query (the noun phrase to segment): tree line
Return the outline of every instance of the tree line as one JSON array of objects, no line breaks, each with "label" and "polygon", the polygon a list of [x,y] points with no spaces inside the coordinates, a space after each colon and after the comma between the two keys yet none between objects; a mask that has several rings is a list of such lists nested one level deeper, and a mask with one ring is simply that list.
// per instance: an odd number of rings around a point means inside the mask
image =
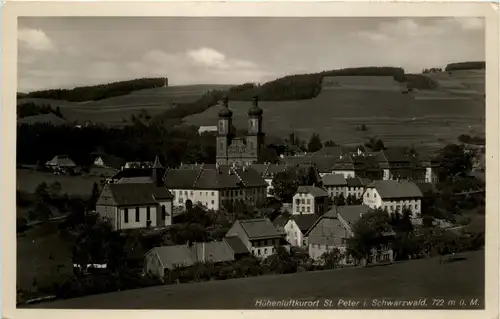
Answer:
[{"label": "tree line", "polygon": [[162,87],[168,79],[166,78],[142,78],[126,81],[122,81],[96,85],[78,87],[71,89],[56,89],[36,91],[21,95],[22,97],[29,98],[43,98],[48,99],[63,100],[72,102],[93,101],[124,95],[136,90],[147,89],[159,87]]},{"label": "tree line", "polygon": [[468,70],[478,70],[485,69],[486,67],[486,62],[484,61],[470,61],[466,62],[462,62],[446,64],[448,65],[445,67],[445,71],[449,71]]}]

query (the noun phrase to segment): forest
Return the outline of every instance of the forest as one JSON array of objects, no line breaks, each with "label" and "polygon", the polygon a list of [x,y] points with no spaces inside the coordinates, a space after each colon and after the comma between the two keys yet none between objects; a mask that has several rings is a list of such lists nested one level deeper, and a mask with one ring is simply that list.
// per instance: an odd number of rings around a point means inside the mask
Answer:
[{"label": "forest", "polygon": [[20,119],[21,118],[43,114],[47,114],[52,113],[61,118],[64,118],[60,110],[59,106],[54,110],[51,105],[45,104],[38,104],[31,102],[26,102],[28,103],[23,103],[18,105],[17,108],[17,113]]},{"label": "forest", "polygon": [[31,92],[26,94],[18,93],[18,97],[31,98],[41,98],[59,100],[63,100],[71,102],[93,101],[124,95],[136,90],[147,89],[161,87],[167,83],[168,86],[168,78],[141,78],[127,81],[123,81],[97,85],[78,87],[71,89],[55,89]]},{"label": "forest", "polygon": [[478,70],[485,69],[486,67],[486,62],[484,61],[467,61],[469,62],[465,62],[451,63],[446,66],[445,71],[470,70]]}]

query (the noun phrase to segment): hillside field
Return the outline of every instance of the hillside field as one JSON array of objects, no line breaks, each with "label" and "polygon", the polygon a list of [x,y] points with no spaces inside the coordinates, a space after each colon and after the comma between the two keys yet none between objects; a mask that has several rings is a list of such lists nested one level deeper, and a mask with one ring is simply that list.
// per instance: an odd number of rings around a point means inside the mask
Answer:
[{"label": "hillside field", "polygon": [[54,109],[59,106],[64,117],[70,122],[75,121],[79,123],[90,122],[112,125],[119,125],[129,123],[130,119],[133,114],[138,115],[143,109],[152,117],[159,114],[172,107],[174,103],[184,103],[196,101],[201,96],[208,91],[218,89],[227,89],[230,85],[188,85],[186,86],[175,86],[138,90],[126,95],[96,101],[82,102],[72,102],[35,98],[26,98],[18,99],[17,103],[32,102],[39,104],[50,104]]},{"label": "hillside field", "polygon": [[256,299],[286,300],[292,299],[303,300],[331,299],[336,301],[338,298],[364,300],[369,304],[373,298],[395,300],[407,300],[427,298],[429,308],[432,303],[432,298],[440,298],[446,300],[463,300],[479,299],[479,306],[484,308],[484,250],[460,254],[463,260],[440,264],[439,257],[403,262],[385,266],[345,269],[300,273],[295,274],[252,277],[238,279],[153,287],[44,303],[32,306],[33,308],[72,309],[242,309],[254,309]]},{"label": "hillside field", "polygon": [[[476,71],[471,71],[473,75],[468,75],[468,71],[457,71],[450,75],[441,75],[447,82],[451,79],[464,85],[462,89],[457,86],[452,89],[445,88],[429,91],[417,91],[407,94],[401,93],[401,85],[388,77],[366,77],[350,76],[325,78],[322,91],[315,99],[273,102],[263,101],[259,103],[264,112],[264,131],[274,136],[286,136],[293,131],[306,140],[314,133],[319,133],[323,140],[331,140],[343,144],[363,143],[369,136],[379,136],[386,144],[401,145],[412,144],[416,147],[438,148],[444,143],[455,142],[459,134],[480,135],[485,134],[485,105],[483,95],[480,91],[471,89],[474,83],[478,89],[481,80]],[[221,107],[214,107],[204,112],[184,118],[187,123],[197,125],[214,125],[217,120],[217,113]],[[234,114],[233,122],[237,128],[246,128],[247,112],[251,104],[247,102],[231,101],[230,106]],[[363,124],[367,125],[368,131],[355,130]],[[484,88],[484,70],[482,81]],[[439,75],[432,75],[438,79]]]},{"label": "hillside field", "polygon": [[93,176],[77,176],[55,175],[49,172],[41,172],[25,169],[16,169],[16,189],[26,193],[34,193],[38,185],[44,182],[48,185],[58,181],[61,185],[61,194],[65,194],[86,197],[90,196],[94,182],[100,186],[104,178]]}]

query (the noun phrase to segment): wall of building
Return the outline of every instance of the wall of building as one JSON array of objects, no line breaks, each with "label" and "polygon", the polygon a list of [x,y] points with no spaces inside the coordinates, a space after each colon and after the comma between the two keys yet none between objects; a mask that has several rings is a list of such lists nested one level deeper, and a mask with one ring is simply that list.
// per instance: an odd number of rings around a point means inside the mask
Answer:
[{"label": "wall of building", "polygon": [[198,202],[209,209],[218,210],[220,206],[219,190],[205,190],[183,189],[172,189],[171,191],[174,196],[173,206],[178,207],[185,207],[186,200],[190,200],[195,206]]},{"label": "wall of building", "polygon": [[146,255],[144,261],[144,272],[147,273],[152,273],[152,274],[160,277],[161,279],[164,275],[164,269],[157,254],[154,252],[149,251]]},{"label": "wall of building", "polygon": [[236,236],[240,238],[241,241],[245,244],[246,248],[250,251],[252,246],[250,241],[246,233],[238,221],[237,223],[236,221],[226,234],[226,237]]},{"label": "wall of building", "polygon": [[[168,226],[172,224],[173,210],[173,202],[171,201],[160,201],[159,204],[158,215],[161,218],[157,218],[158,222],[158,226]],[[165,208],[165,218],[163,221],[162,216],[163,218],[162,209],[163,205]]]},{"label": "wall of building", "polygon": [[284,228],[285,234],[286,232],[286,237],[287,241],[292,245],[290,246],[298,247],[302,247],[307,245],[307,240],[302,233],[302,232],[297,225],[293,220],[289,220],[285,225]]},{"label": "wall of building", "polygon": [[272,255],[276,252],[276,246],[278,246],[280,241],[277,237],[276,239],[272,239],[254,240],[251,241],[251,245],[250,252],[255,256],[263,259],[268,257]]},{"label": "wall of building", "polygon": [[314,197],[310,194],[298,193],[293,196],[293,204],[292,202],[293,209],[292,214],[314,214],[315,206],[315,202]]},{"label": "wall of building", "polygon": [[374,209],[382,206],[382,200],[376,189],[372,187],[368,187],[365,191],[363,195],[363,204],[364,204]]},{"label": "wall of building", "polygon": [[413,199],[401,199],[387,200],[383,200],[381,206],[379,206],[391,213],[398,211],[401,213],[404,207],[409,208],[412,213],[412,218],[416,218],[420,216],[421,212],[421,200],[417,198]]},{"label": "wall of building", "polygon": [[341,193],[344,197],[348,197],[347,196],[346,190],[348,188],[344,185],[337,185],[335,186],[327,186],[325,187],[330,197],[333,198],[340,195]]},{"label": "wall of building", "polygon": [[344,178],[352,178],[356,177],[355,171],[353,170],[332,170],[332,173],[336,174],[340,174],[344,176]]},{"label": "wall of building", "polygon": [[[150,227],[157,227],[157,205],[150,205],[146,206],[128,207],[120,208],[120,212],[121,218],[119,218],[119,229],[129,229],[144,228],[148,226],[147,219],[147,206],[150,210],[150,220],[151,222]],[[139,208],[139,219],[137,222],[136,208]],[[126,222],[125,214],[129,213],[128,214],[128,221]]]}]

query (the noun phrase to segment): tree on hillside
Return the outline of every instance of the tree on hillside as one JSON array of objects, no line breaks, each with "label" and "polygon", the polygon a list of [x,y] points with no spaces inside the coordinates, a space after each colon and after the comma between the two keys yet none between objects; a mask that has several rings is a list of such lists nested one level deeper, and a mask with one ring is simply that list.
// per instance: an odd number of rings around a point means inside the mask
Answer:
[{"label": "tree on hillside", "polygon": [[323,147],[319,134],[313,133],[307,146],[308,153],[309,152],[314,152],[318,151]]},{"label": "tree on hillside", "polygon": [[377,151],[384,150],[385,148],[385,146],[382,140],[375,137],[370,137],[369,141],[368,141],[363,145],[365,146],[373,150],[373,151]]},{"label": "tree on hillside", "polygon": [[451,144],[446,146],[442,149],[438,158],[440,162],[440,171],[441,175],[439,179],[444,180],[449,177],[465,176],[472,168],[472,164],[473,154],[469,153],[465,150],[464,146],[453,144]]},{"label": "tree on hillside", "polygon": [[339,145],[337,144],[333,141],[331,140],[329,140],[325,142],[324,146],[327,147],[334,147]]},{"label": "tree on hillside", "polygon": [[373,212],[363,214],[359,220],[354,224],[353,229],[354,236],[348,239],[347,244],[347,248],[348,254],[352,256],[355,260],[359,261],[363,259],[367,260],[370,253],[373,248],[379,248],[381,238],[383,238],[386,233],[392,231],[389,215],[384,211],[379,209]]},{"label": "tree on hillside", "polygon": [[277,196],[280,199],[284,202],[291,202],[294,195],[299,185],[299,181],[297,175],[295,171],[291,169],[287,169],[286,171],[278,173],[275,177],[272,182],[273,190],[273,195]]}]

